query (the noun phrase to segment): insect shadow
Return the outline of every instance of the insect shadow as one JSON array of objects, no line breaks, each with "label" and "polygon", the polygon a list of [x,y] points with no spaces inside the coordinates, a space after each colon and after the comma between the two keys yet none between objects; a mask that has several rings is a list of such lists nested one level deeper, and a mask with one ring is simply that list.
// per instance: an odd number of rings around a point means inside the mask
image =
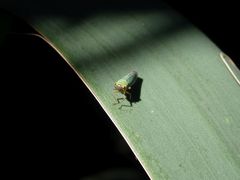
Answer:
[{"label": "insect shadow", "polygon": [[130,87],[132,88],[127,91],[130,93],[126,94],[125,93],[126,98],[118,98],[117,100],[119,104],[120,102],[120,100],[124,100],[126,99],[130,104],[128,105],[124,104],[119,107],[119,109],[122,109],[122,107],[132,107],[132,104],[141,101],[141,91],[143,80],[142,78],[138,77],[137,76],[136,82]]}]

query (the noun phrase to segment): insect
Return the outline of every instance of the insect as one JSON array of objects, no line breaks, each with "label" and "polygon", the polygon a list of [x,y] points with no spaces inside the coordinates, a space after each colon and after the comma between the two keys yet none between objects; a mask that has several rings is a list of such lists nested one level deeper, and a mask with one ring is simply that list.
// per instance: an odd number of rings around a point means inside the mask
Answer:
[{"label": "insect", "polygon": [[[116,82],[115,82],[114,86],[114,90],[117,92],[121,92],[120,93],[125,95],[125,96],[129,95],[130,102],[131,100],[131,93],[129,91],[134,83],[135,83],[138,77],[138,75],[136,71],[132,71],[126,75]],[[119,99],[118,102],[119,104]]]}]

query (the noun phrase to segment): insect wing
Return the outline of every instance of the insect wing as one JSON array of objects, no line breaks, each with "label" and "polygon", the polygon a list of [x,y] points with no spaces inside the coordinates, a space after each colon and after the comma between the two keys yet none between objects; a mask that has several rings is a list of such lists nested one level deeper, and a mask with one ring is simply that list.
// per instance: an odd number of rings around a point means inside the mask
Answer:
[{"label": "insect wing", "polygon": [[135,83],[138,76],[137,72],[135,71],[133,71],[131,72],[122,78],[125,79],[127,81],[128,85],[128,87],[130,87]]}]

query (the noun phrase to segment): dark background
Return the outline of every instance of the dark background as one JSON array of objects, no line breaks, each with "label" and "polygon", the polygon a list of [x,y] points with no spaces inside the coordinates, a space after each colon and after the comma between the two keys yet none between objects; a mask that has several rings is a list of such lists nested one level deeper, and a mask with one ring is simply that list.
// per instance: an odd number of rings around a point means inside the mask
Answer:
[{"label": "dark background", "polygon": [[[40,177],[54,179],[77,179],[99,173],[108,169],[131,169],[130,173],[125,172],[125,178],[117,175],[118,179],[147,179],[146,175],[136,159],[108,117],[89,92],[85,86],[68,66],[60,56],[38,37],[26,36],[17,33],[35,31],[19,18],[11,13],[12,24],[1,46],[1,66],[2,78],[1,85],[2,119],[3,136],[2,147],[4,151],[4,167],[9,171],[8,175],[10,180],[14,176],[21,178],[36,178]],[[201,30],[239,65],[239,26],[239,5],[233,0],[223,2],[199,1],[182,1],[166,0],[169,4]],[[149,1],[113,1],[100,1],[77,2],[81,4],[75,8],[84,9],[84,16],[102,8],[111,9],[156,9],[159,5],[158,1]],[[43,8],[43,2],[36,14],[51,12]],[[7,11],[1,9],[1,18],[9,15]],[[15,7],[25,1],[16,1]],[[54,8],[56,1],[51,1]],[[74,17],[74,13],[69,15]]]}]

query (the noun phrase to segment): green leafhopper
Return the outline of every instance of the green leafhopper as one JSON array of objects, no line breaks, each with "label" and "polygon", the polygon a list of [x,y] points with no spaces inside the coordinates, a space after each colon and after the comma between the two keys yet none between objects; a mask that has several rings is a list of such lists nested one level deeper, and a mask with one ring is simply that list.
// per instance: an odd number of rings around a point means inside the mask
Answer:
[{"label": "green leafhopper", "polygon": [[128,94],[130,97],[131,100],[131,93],[127,90],[130,90],[132,85],[135,83],[138,77],[138,75],[136,71],[132,71],[126,75],[116,82],[115,82],[114,86],[114,90],[116,90],[116,91],[121,93],[125,95]]}]

